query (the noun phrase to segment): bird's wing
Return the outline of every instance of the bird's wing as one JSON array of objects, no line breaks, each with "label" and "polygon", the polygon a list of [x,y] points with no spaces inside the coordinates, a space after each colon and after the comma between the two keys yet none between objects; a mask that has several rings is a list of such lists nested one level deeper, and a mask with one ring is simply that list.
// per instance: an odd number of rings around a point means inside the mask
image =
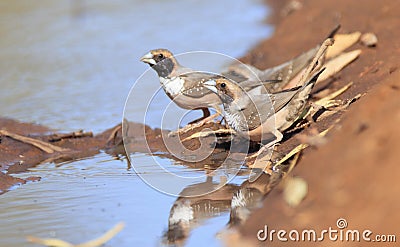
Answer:
[{"label": "bird's wing", "polygon": [[294,88],[278,92],[279,93],[270,94],[269,96],[272,102],[275,112],[277,112],[287,105],[292,99],[301,89],[303,87],[299,86]]},{"label": "bird's wing", "polygon": [[235,100],[234,105],[231,105],[231,112],[237,112],[237,116],[245,116],[246,123],[248,130],[252,130],[258,127],[275,113],[272,104],[272,103],[267,94],[263,94],[261,95],[251,95],[251,97],[248,95]]},{"label": "bird's wing", "polygon": [[203,83],[208,80],[215,78],[216,78],[216,75],[211,73],[201,72],[190,72],[192,73],[188,73],[180,75],[180,78],[184,80],[184,89],[181,94],[191,97],[196,98],[200,98],[204,96],[205,95],[213,93],[208,88],[204,87]]},{"label": "bird's wing", "polygon": [[227,72],[222,72],[221,75],[226,78],[231,80],[237,83],[240,83],[244,81],[248,81],[246,80],[250,79],[242,74],[238,73],[234,71],[225,71]]},{"label": "bird's wing", "polygon": [[258,80],[259,75],[263,72],[262,71],[253,66],[241,63],[234,63],[229,66],[226,70],[226,71],[222,72],[222,75],[236,82],[239,82],[247,80]]},{"label": "bird's wing", "polygon": [[[317,52],[321,45],[315,47],[286,62],[281,64],[264,70],[260,70],[257,68],[248,64],[238,63],[230,65],[226,71],[222,73],[222,75],[239,83],[246,91],[249,90],[247,87],[254,88],[255,86],[250,83],[252,82],[265,81],[263,83],[268,90],[276,91],[281,89],[292,79],[306,67],[311,61]],[[245,82],[246,86],[243,85]]]},{"label": "bird's wing", "polygon": [[247,97],[241,97],[240,99],[235,101],[238,106],[238,110],[244,111],[246,107],[247,108],[256,106],[257,110],[263,112],[271,110],[272,109],[276,112],[283,108],[299,91],[302,87],[298,87],[286,90],[277,93],[271,94],[264,93],[260,94],[258,92],[258,88],[249,91]]},{"label": "bird's wing", "polygon": [[281,84],[282,84],[281,88],[309,64],[317,52],[321,45],[319,45],[303,53],[296,57],[282,64],[263,71],[260,75],[260,80],[271,79],[278,79],[282,80]]},{"label": "bird's wing", "polygon": [[308,90],[307,95],[310,93],[317,80],[319,76],[325,69],[326,68],[323,68],[312,76],[312,77],[305,85],[285,90],[272,94],[268,95],[271,99],[274,108],[276,112],[283,108],[284,107],[300,92],[306,89]]},{"label": "bird's wing", "polygon": [[248,92],[252,91],[253,92],[259,92],[256,94],[264,94],[269,92],[271,88],[273,88],[275,84],[280,84],[281,82],[281,80],[271,79],[272,80],[267,80],[263,81],[255,80],[257,81],[248,80],[241,82],[238,84],[244,91]]}]

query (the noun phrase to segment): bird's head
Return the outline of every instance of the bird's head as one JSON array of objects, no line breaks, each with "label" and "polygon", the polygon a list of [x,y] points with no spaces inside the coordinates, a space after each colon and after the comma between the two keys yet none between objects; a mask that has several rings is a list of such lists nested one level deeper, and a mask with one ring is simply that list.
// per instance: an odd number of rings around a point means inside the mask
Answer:
[{"label": "bird's head", "polygon": [[224,78],[216,78],[207,81],[203,83],[205,87],[206,87],[220,97],[223,103],[229,103],[235,100],[239,95],[242,90],[241,89],[238,85],[228,79]]},{"label": "bird's head", "polygon": [[154,49],[156,50],[152,50],[140,58],[141,61],[148,64],[157,72],[159,76],[164,77],[168,77],[172,72],[178,65],[177,61],[174,56],[169,50],[165,49]]}]

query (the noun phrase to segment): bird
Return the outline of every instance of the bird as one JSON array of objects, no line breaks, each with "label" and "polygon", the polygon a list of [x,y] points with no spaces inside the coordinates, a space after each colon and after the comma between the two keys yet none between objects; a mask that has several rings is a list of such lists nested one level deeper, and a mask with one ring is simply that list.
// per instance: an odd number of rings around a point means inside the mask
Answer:
[{"label": "bird", "polygon": [[[296,79],[295,77],[299,75],[310,63],[317,53],[323,44],[322,43],[309,50],[299,55],[288,61],[276,66],[262,70],[259,69],[251,65],[247,64],[241,62],[232,64],[226,69],[221,74],[228,78],[235,77],[241,77],[246,78],[246,80],[254,81],[257,80],[263,81],[264,80],[279,80],[279,83],[270,83],[264,85],[270,93],[277,92],[283,90],[291,81]],[[333,37],[341,27],[338,25],[327,35],[327,39],[333,38]]]},{"label": "bird", "polygon": [[224,75],[234,76],[238,77],[241,76],[250,80],[262,80],[267,78],[280,80],[280,83],[276,83],[267,85],[267,90],[270,92],[276,92],[281,90],[307,66],[315,55],[321,45],[319,45],[303,53],[296,57],[288,61],[276,66],[262,70],[248,64],[240,63],[230,65],[227,70],[222,73]]},{"label": "bird", "polygon": [[222,102],[224,110],[223,114],[228,126],[232,129],[239,135],[253,141],[261,142],[268,140],[267,145],[263,145],[267,148],[282,140],[283,136],[282,132],[290,127],[304,110],[311,91],[317,80],[319,75],[325,70],[321,69],[311,77],[305,85],[282,91],[270,94],[266,93],[259,94],[245,91],[237,84],[226,78],[220,78],[214,79],[204,82],[205,87],[206,87],[219,96]]},{"label": "bird", "polygon": [[312,60],[305,69],[303,74],[297,84],[302,85],[293,88],[272,93],[262,90],[258,87],[250,90],[246,92],[237,84],[226,78],[217,78],[204,82],[204,86],[219,96],[222,102],[224,111],[224,117],[229,127],[240,136],[250,140],[258,142],[262,144],[260,150],[255,154],[250,157],[256,157],[283,139],[282,132],[290,128],[299,117],[305,108],[312,89],[316,83],[319,76],[326,68],[322,68],[325,55],[328,47],[333,45],[334,41],[332,38],[327,38],[323,43]]},{"label": "bird", "polygon": [[[145,63],[149,64],[150,67],[155,70],[159,77],[160,82],[165,92],[171,100],[173,100],[180,108],[194,110],[199,109],[203,111],[203,117],[188,123],[192,124],[200,121],[205,122],[213,118],[216,115],[210,116],[209,108],[214,108],[219,115],[222,111],[220,106],[221,102],[218,96],[211,92],[208,88],[204,87],[203,82],[221,76],[213,73],[201,72],[195,70],[181,65],[174,56],[172,52],[166,49],[155,49],[142,56],[140,60]],[[227,75],[229,78],[242,83],[242,87],[246,90],[250,90],[266,83],[276,82],[279,80],[266,80],[262,83],[255,81],[249,81],[245,78],[241,76]]]},{"label": "bird", "polygon": [[[262,71],[250,65],[242,64],[234,66],[218,75],[206,72],[200,72],[190,68],[181,65],[174,56],[172,52],[167,49],[153,49],[139,59],[155,70],[159,77],[160,82],[166,94],[172,100],[181,108],[193,110],[200,109],[203,113],[202,117],[189,123],[189,125],[199,122],[199,126],[221,114],[222,110],[220,106],[221,102],[219,98],[203,85],[204,82],[213,78],[228,78],[240,84],[242,88],[246,91],[254,90],[256,88],[263,91],[276,92],[280,90],[305,68],[316,54],[322,45],[321,44],[316,47],[289,61],[275,67]],[[340,24],[330,33],[328,37],[332,37],[340,27]],[[213,108],[218,112],[211,117],[208,108]]]},{"label": "bird", "polygon": [[161,85],[168,97],[176,103],[180,108],[193,110],[198,109],[203,110],[203,117],[196,120],[190,123],[197,122],[210,116],[210,112],[208,108],[213,108],[217,110],[217,112],[221,112],[220,101],[216,95],[212,93],[206,88],[202,86],[202,82],[214,77],[216,74],[202,72],[198,72],[192,69],[180,65],[178,61],[170,51],[166,49],[155,49],[142,56],[140,60],[145,63],[149,64],[149,66],[157,72]]}]

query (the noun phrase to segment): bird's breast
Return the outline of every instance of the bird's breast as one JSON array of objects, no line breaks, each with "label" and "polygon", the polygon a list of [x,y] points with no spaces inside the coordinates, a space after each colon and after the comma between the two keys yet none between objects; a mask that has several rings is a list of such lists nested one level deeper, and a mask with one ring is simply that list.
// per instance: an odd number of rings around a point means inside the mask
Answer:
[{"label": "bird's breast", "polygon": [[159,77],[160,81],[161,84],[166,93],[171,97],[174,97],[178,95],[182,92],[184,84],[184,80],[182,78],[178,77],[167,78]]},{"label": "bird's breast", "polygon": [[243,116],[239,112],[235,112],[225,111],[224,117],[228,124],[231,128],[238,132],[243,132],[248,130],[246,121]]}]

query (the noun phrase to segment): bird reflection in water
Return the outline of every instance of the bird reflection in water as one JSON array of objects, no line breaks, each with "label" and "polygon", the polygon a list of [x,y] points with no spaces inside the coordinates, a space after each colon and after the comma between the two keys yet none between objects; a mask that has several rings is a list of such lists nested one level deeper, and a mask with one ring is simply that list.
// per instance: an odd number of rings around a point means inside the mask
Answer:
[{"label": "bird reflection in water", "polygon": [[220,183],[215,182],[211,176],[208,176],[205,182],[191,185],[184,189],[171,208],[168,223],[168,228],[163,236],[163,244],[183,245],[185,241],[189,236],[191,231],[197,227],[201,226],[207,220],[219,216],[223,213],[231,212],[227,226],[232,227],[238,226],[246,221],[254,209],[261,207],[264,198],[277,183],[281,177],[281,172],[276,172],[271,175],[264,173],[259,176],[255,181],[251,182],[247,180],[240,185],[228,184],[213,192],[199,196],[193,197],[187,197],[190,195],[198,195],[205,191],[212,191],[213,188],[218,188],[220,184],[225,182],[222,177]]}]

